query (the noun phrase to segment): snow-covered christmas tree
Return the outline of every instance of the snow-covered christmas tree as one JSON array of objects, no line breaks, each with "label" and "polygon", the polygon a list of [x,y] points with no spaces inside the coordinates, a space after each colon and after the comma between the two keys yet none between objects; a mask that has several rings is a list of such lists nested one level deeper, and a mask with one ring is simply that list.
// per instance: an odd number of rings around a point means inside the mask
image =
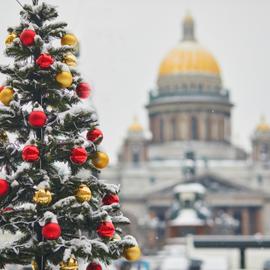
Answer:
[{"label": "snow-covered christmas tree", "polygon": [[97,177],[101,169],[107,166],[109,157],[99,149],[104,135],[99,128],[94,110],[83,105],[82,99],[86,99],[91,93],[91,89],[75,68],[76,62],[75,50],[78,44],[77,38],[66,30],[67,23],[52,21],[58,17],[55,7],[33,0],[33,5],[24,5],[20,15],[22,20],[18,26],[8,28],[5,54],[15,60],[11,65],[0,67],[0,71],[7,76],[4,86],[0,88],[0,164],[1,171],[0,188],[0,230],[14,234],[19,232],[20,238],[0,249],[0,269],[9,264],[32,265],[35,270],[53,269],[72,270],[78,269],[80,260],[88,262],[87,270],[100,270],[102,266],[109,264],[112,260],[123,257],[129,260],[137,260],[141,254],[136,240],[131,236],[123,236],[121,225],[129,224],[129,220],[121,214],[119,203],[119,186],[105,183]]}]

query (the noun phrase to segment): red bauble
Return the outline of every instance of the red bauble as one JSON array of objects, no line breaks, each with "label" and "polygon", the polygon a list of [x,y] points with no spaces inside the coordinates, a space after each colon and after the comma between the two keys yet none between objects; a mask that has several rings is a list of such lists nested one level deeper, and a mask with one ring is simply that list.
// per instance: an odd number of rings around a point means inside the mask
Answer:
[{"label": "red bauble", "polygon": [[34,145],[27,145],[29,146],[25,146],[22,151],[22,157],[24,161],[31,162],[37,161],[39,159],[39,155],[40,153],[38,148]]},{"label": "red bauble", "polygon": [[6,196],[9,191],[9,184],[6,180],[2,179],[0,179],[0,197],[2,197]]},{"label": "red bauble", "polygon": [[112,238],[114,236],[115,232],[115,228],[112,222],[106,222],[108,221],[104,222],[103,222],[98,226],[97,231],[98,235],[103,238]]},{"label": "red bauble", "polygon": [[6,212],[14,211],[14,209],[10,207],[6,207],[8,208],[5,208],[1,211]]},{"label": "red bauble", "polygon": [[43,237],[47,240],[54,240],[58,239],[61,235],[61,228],[58,223],[47,223],[42,229],[42,233]]},{"label": "red bauble", "polygon": [[88,131],[87,135],[87,139],[92,142],[94,142],[98,141],[98,144],[100,144],[103,139],[103,134],[101,130],[97,128],[93,128],[95,129]]},{"label": "red bauble", "polygon": [[0,92],[6,87],[4,86],[0,86]]},{"label": "red bauble", "polygon": [[24,30],[23,31],[20,35],[20,39],[23,45],[28,46],[30,46],[34,44],[34,39],[36,35],[35,31],[28,29]]},{"label": "red bauble", "polygon": [[80,165],[84,164],[86,162],[88,155],[86,150],[84,149],[86,148],[80,147],[76,147],[71,150],[70,160],[74,163]]},{"label": "red bauble", "polygon": [[107,194],[102,200],[103,204],[106,205],[110,205],[114,203],[119,203],[120,201],[120,200],[117,194]]},{"label": "red bauble", "polygon": [[42,111],[32,111],[29,115],[28,120],[29,124],[33,127],[38,128],[44,127],[47,121],[47,117],[45,113]]},{"label": "red bauble", "polygon": [[6,212],[10,212],[15,210],[14,209],[10,207],[6,207],[8,208],[4,208],[3,210],[0,210],[0,214],[2,214]]},{"label": "red bauble", "polygon": [[83,82],[81,83],[77,86],[76,91],[77,94],[80,98],[85,99],[89,97],[90,93],[91,90],[89,85],[86,83]]},{"label": "red bauble", "polygon": [[40,68],[45,69],[49,68],[54,62],[54,59],[51,55],[47,54],[42,54],[37,58],[36,62],[37,66],[38,64]]},{"label": "red bauble", "polygon": [[95,262],[91,262],[87,267],[86,270],[102,270],[102,268],[101,264]]}]

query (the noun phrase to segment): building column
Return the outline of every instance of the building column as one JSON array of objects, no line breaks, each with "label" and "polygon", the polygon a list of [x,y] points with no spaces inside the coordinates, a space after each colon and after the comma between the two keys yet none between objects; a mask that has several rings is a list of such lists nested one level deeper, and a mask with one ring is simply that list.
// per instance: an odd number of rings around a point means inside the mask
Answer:
[{"label": "building column", "polygon": [[171,128],[171,118],[168,114],[164,115],[163,126],[163,132],[164,142],[168,142],[171,141],[172,136],[171,131],[172,131]]},{"label": "building column", "polygon": [[224,119],[224,137],[225,141],[230,142],[231,138],[231,129],[230,116],[226,116],[225,114]]},{"label": "building column", "polygon": [[225,137],[224,130],[224,116],[222,115],[220,115],[219,120],[219,140],[223,142]]},{"label": "building column", "polygon": [[250,218],[249,209],[247,208],[243,208],[241,212],[241,230],[243,235],[249,235],[250,233]]},{"label": "building column", "polygon": [[160,142],[160,116],[158,115],[151,115],[150,118],[150,128],[152,135],[152,140],[155,144],[156,143]]},{"label": "building column", "polygon": [[179,125],[181,132],[181,139],[184,140],[190,140],[190,132],[189,121],[189,117],[187,113],[183,113],[181,116],[181,124]]}]

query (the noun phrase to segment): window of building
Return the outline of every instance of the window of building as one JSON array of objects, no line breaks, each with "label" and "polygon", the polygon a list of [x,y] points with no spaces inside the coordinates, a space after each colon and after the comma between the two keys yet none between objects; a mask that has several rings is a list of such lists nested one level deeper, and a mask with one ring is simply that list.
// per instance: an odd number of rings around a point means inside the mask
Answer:
[{"label": "window of building", "polygon": [[172,139],[173,141],[177,140],[177,136],[178,138],[177,133],[177,122],[175,118],[173,118],[171,122],[172,134]]},{"label": "window of building", "polygon": [[183,91],[187,91],[188,89],[188,88],[187,84],[183,84],[182,88],[183,86]]},{"label": "window of building", "polygon": [[132,154],[132,162],[134,165],[138,165],[140,160],[139,154],[140,153],[136,151],[135,153],[135,150]]},{"label": "window of building", "polygon": [[198,122],[196,117],[194,116],[192,116],[191,121],[191,139],[193,140],[197,140],[198,138]]}]

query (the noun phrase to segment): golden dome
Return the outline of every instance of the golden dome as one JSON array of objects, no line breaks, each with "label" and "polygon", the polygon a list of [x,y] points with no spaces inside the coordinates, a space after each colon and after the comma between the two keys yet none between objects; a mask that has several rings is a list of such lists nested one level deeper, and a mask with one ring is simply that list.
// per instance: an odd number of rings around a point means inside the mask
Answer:
[{"label": "golden dome", "polygon": [[193,18],[190,12],[191,11],[187,11],[187,12],[183,20],[183,23],[192,23],[193,25],[194,21]]},{"label": "golden dome", "polygon": [[170,51],[162,62],[159,71],[159,75],[169,75],[179,73],[194,72],[207,73],[216,75],[220,74],[219,66],[213,55],[206,50],[195,41],[183,41],[175,48]]},{"label": "golden dome", "polygon": [[262,117],[261,118],[261,122],[257,125],[256,130],[256,131],[261,132],[270,132],[270,126],[267,122],[266,124],[266,120],[264,116]]},{"label": "golden dome", "polygon": [[180,73],[204,73],[208,74],[219,75],[220,73],[219,65],[213,55],[205,49],[196,41],[194,27],[194,22],[192,17],[189,12],[185,17],[182,24],[183,32],[183,38],[181,43],[170,51],[162,62],[159,71],[159,75],[170,75]]},{"label": "golden dome", "polygon": [[129,126],[128,131],[133,132],[141,132],[143,131],[143,127],[142,126],[139,122],[137,118],[138,117],[134,117],[133,123]]}]

